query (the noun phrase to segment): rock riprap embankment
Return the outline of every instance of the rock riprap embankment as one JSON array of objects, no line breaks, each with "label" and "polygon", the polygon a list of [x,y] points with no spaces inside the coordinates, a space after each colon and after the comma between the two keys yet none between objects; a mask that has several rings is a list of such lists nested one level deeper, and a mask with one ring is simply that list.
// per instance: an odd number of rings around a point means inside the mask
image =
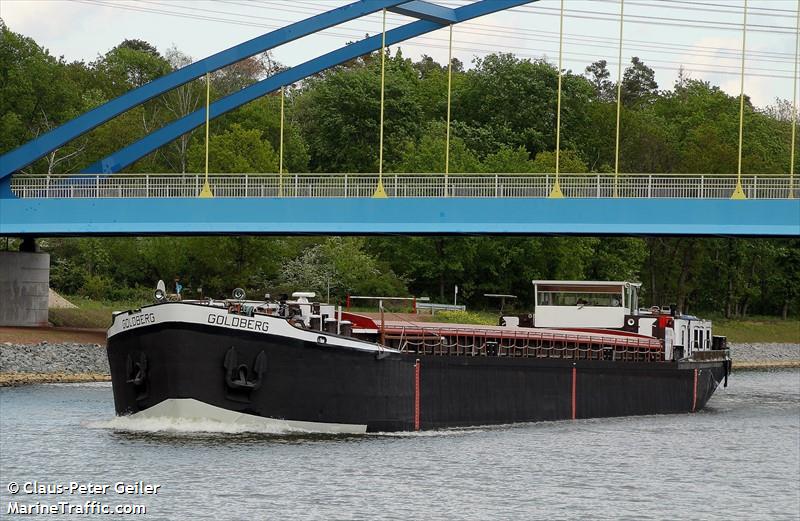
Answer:
[{"label": "rock riprap embankment", "polygon": [[731,357],[734,361],[747,362],[771,362],[794,361],[800,360],[800,344],[782,343],[729,343],[728,346],[731,352]]},{"label": "rock riprap embankment", "polygon": [[77,374],[92,373],[109,374],[109,369],[106,349],[97,344],[53,343],[42,342],[38,344],[18,344],[6,343],[0,344],[0,373],[58,373]]}]

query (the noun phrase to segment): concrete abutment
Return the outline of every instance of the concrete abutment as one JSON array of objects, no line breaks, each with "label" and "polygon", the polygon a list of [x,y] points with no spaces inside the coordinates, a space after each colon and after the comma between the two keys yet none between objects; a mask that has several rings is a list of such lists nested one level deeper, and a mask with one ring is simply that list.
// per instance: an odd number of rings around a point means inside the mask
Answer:
[{"label": "concrete abutment", "polygon": [[37,252],[35,246],[31,248],[29,242],[26,251],[0,251],[0,326],[48,326],[48,312],[50,257],[48,253]]}]

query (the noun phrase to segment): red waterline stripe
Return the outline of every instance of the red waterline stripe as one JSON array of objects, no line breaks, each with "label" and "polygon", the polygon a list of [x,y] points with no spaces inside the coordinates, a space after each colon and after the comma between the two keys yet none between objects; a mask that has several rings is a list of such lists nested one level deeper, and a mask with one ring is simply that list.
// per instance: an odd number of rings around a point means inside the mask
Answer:
[{"label": "red waterline stripe", "polygon": [[420,365],[420,361],[418,358],[415,363],[415,391],[414,414],[414,430],[419,432],[420,428]]},{"label": "red waterline stripe", "polygon": [[572,382],[571,411],[571,417],[573,420],[576,419],[576,386],[577,372],[576,367],[572,367]]},{"label": "red waterline stripe", "polygon": [[698,373],[698,368],[697,370],[695,367],[694,372],[693,393],[692,412],[695,412],[696,408],[697,398]]}]

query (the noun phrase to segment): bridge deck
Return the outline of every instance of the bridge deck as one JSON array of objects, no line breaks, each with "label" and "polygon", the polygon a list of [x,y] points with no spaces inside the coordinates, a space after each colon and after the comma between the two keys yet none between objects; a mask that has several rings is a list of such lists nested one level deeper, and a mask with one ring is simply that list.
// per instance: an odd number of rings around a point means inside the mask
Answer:
[{"label": "bridge deck", "polygon": [[739,200],[722,199],[634,198],[555,199],[537,198],[359,198],[224,198],[202,199],[186,198],[0,199],[0,236],[112,235],[265,234],[500,234],[653,235],[792,236],[800,236],[800,200],[761,199]]}]

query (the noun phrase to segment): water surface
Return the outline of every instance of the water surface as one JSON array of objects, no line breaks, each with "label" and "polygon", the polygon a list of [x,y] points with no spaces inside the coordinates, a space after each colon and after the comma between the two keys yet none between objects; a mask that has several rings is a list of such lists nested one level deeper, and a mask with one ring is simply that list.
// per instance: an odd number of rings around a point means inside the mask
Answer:
[{"label": "water surface", "polygon": [[[350,436],[294,435],[239,431],[210,424],[178,424],[161,421],[144,423],[114,418],[110,384],[54,384],[0,389],[0,518],[6,518],[9,500],[23,503],[97,500],[108,504],[137,503],[147,506],[147,515],[127,519],[737,519],[800,519],[800,370],[734,373],[727,389],[720,389],[704,411],[694,414],[554,422],[433,432]],[[92,482],[109,484],[142,482],[162,485],[157,495],[131,496],[112,494],[75,496],[8,494],[7,485],[11,480],[20,484],[36,480],[42,483]],[[93,516],[60,516],[56,519],[87,519]]]}]

